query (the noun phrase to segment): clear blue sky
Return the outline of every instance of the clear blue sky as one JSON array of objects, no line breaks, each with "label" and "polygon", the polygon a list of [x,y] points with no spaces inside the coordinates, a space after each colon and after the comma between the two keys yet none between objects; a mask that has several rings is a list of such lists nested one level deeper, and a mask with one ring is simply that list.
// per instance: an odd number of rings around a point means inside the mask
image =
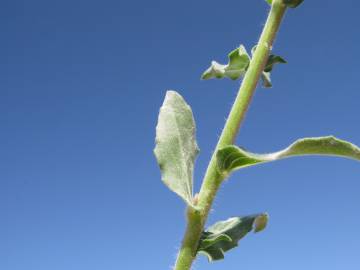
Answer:
[{"label": "clear blue sky", "polygon": [[[209,159],[239,85],[233,81],[199,81],[200,75],[213,59],[225,63],[227,53],[242,43],[249,48],[255,44],[264,23],[268,7],[263,0],[193,1],[156,0],[152,1],[78,0],[40,1],[4,0],[0,12],[0,72],[0,270],[84,270],[171,269],[184,229],[184,203],[161,183],[159,170],[152,152],[158,111],[167,88],[179,91],[192,107],[198,128],[197,137],[201,152],[196,164],[195,187],[197,191]],[[271,215],[268,229],[257,235],[252,234],[240,243],[240,247],[227,253],[224,261],[208,264],[206,257],[199,257],[193,269],[268,270],[359,270],[360,216],[360,164],[350,160],[312,157],[291,159],[247,169],[233,175],[220,191],[209,220],[210,223],[236,215],[243,215],[266,211]],[[259,88],[237,142],[251,151],[264,152],[279,150],[297,138],[307,136],[334,135],[360,144],[359,110],[360,44],[359,18],[360,2],[355,0],[306,1],[298,10],[289,10],[273,50],[287,59],[290,64],[276,67],[273,74],[273,88],[269,90]]]}]

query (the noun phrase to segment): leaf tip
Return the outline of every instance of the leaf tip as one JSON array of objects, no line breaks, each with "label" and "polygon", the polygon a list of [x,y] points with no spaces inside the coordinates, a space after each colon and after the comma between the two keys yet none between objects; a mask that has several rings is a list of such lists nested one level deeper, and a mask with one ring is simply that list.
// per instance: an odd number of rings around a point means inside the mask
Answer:
[{"label": "leaf tip", "polygon": [[260,232],[261,231],[265,229],[267,225],[269,219],[269,215],[266,213],[264,213],[255,218],[254,223],[254,233]]},{"label": "leaf tip", "polygon": [[176,99],[180,99],[184,100],[183,99],[179,93],[177,91],[173,90],[167,90],[165,95],[164,104],[168,103],[171,100]]}]

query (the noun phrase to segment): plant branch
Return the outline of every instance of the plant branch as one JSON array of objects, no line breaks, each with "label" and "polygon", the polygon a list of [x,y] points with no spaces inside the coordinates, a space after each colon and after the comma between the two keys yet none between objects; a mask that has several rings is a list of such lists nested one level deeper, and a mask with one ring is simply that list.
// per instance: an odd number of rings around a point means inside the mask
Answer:
[{"label": "plant branch", "polygon": [[243,121],[262,72],[266,63],[282,19],[286,10],[286,7],[281,0],[273,0],[272,6],[262,33],[259,40],[257,47],[244,78],[221,135],[207,169],[198,198],[197,210],[190,208],[187,211],[187,227],[183,241],[175,265],[174,270],[189,270],[196,255],[198,245],[207,217],[216,194],[224,178],[224,176],[218,172],[216,161],[216,152],[223,147],[233,143],[238,133],[240,126]]}]

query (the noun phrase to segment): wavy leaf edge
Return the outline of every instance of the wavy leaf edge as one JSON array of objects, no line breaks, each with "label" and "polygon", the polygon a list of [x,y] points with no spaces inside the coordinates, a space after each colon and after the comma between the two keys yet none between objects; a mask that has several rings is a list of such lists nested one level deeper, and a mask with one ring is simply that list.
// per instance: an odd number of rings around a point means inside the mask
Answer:
[{"label": "wavy leaf edge", "polygon": [[252,231],[256,233],[264,230],[268,222],[269,216],[267,213],[261,213],[248,216],[238,217],[232,217],[226,220],[217,222],[211,226],[205,231],[202,234],[198,249],[198,253],[205,255],[208,258],[209,262],[224,259],[224,253],[238,246],[238,242],[248,234]]},{"label": "wavy leaf edge", "polygon": [[273,153],[260,154],[249,152],[237,146],[231,145],[218,150],[217,155],[217,162],[218,168],[221,173],[228,174],[236,170],[254,165],[283,159],[298,156],[316,155],[325,156],[334,156],[352,159],[360,161],[360,148],[356,145],[346,141],[337,138],[333,136],[325,136],[323,137],[312,137],[299,139],[284,149]]}]

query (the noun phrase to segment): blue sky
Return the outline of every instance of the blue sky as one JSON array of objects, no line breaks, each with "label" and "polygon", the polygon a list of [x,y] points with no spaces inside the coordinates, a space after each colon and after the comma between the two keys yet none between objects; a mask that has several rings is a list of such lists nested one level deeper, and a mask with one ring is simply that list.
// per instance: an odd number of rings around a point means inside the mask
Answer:
[{"label": "blue sky", "polygon": [[[167,88],[179,91],[192,107],[197,124],[197,137],[201,152],[196,164],[195,191],[198,189],[209,159],[240,83],[228,80],[199,81],[199,77],[212,59],[225,63],[227,53],[242,43],[249,49],[256,43],[265,20],[268,7],[264,1],[186,1],[137,1],[91,0],[35,1],[4,0],[0,12],[0,29],[2,36],[0,47],[0,143],[0,270],[70,270],[171,269],[184,229],[184,203],[161,183],[159,170],[152,152],[158,111]],[[209,269],[344,270],[359,269],[358,253],[359,247],[360,163],[344,159],[311,157],[291,159],[242,170],[233,175],[220,191],[209,219],[209,224],[233,216],[268,211],[271,223],[263,233],[249,236],[240,243],[240,247],[227,253],[224,261],[208,264],[206,257],[199,257],[193,269]],[[290,63],[274,68],[272,89],[258,89],[236,143],[254,152],[268,152],[281,149],[297,138],[308,136],[335,135],[360,145],[359,108],[360,96],[359,85],[360,33],[358,28],[360,3],[354,0],[306,1],[300,8],[288,11],[274,47],[274,52],[283,56]]]}]

